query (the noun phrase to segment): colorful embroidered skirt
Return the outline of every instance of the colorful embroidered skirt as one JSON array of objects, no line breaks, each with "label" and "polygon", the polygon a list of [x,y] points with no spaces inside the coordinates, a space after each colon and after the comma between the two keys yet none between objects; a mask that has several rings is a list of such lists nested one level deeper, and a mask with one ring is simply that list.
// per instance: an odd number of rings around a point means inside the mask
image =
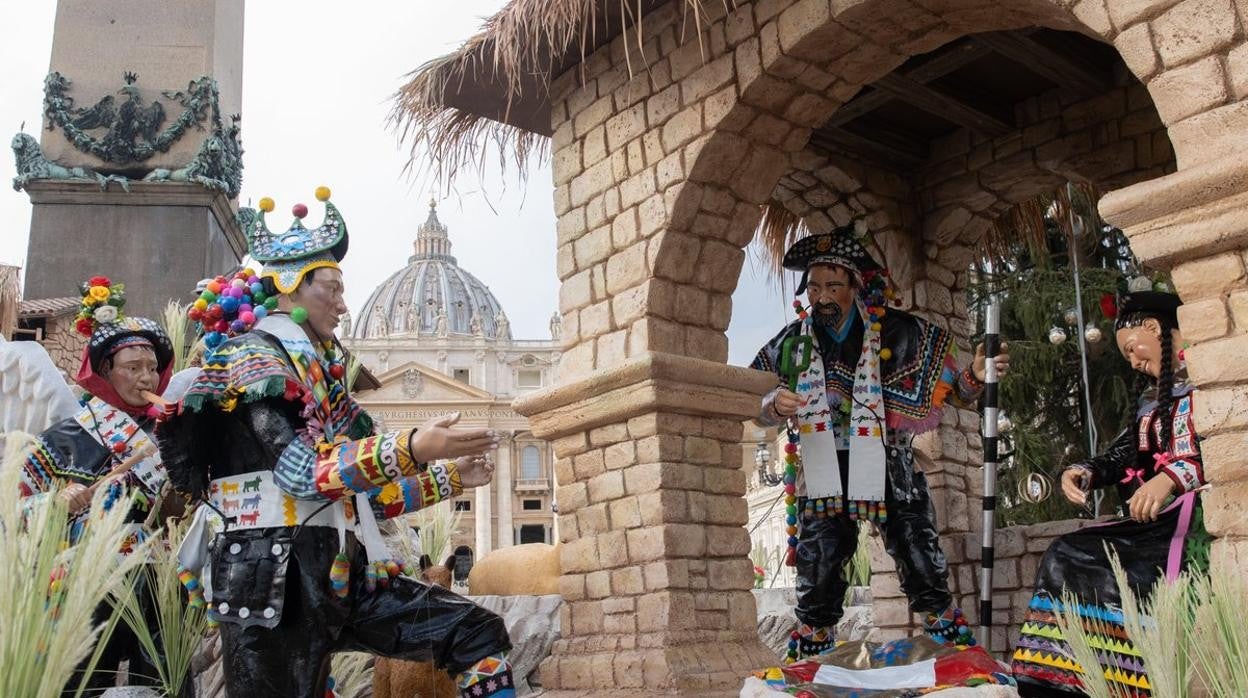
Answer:
[{"label": "colorful embroidered skirt", "polygon": [[1152,522],[1125,520],[1092,525],[1055,539],[1042,560],[1020,638],[1012,656],[1013,670],[1023,695],[1082,694],[1081,668],[1055,621],[1062,610],[1063,589],[1075,595],[1083,625],[1101,661],[1099,670],[1127,696],[1151,696],[1151,689],[1143,659],[1127,635],[1120,606],[1121,599],[1105,546],[1117,554],[1136,597],[1145,598],[1164,573],[1167,579],[1175,579],[1183,568],[1204,568],[1208,544],[1194,493],[1177,499]]}]

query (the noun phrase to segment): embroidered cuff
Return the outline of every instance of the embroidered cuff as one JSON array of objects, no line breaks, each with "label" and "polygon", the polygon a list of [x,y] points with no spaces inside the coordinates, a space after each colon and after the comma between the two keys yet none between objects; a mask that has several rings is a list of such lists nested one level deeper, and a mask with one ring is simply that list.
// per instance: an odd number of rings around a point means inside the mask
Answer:
[{"label": "embroidered cuff", "polygon": [[984,383],[975,377],[971,365],[959,372],[956,381],[956,388],[959,399],[967,403],[977,400],[984,390]]},{"label": "embroidered cuff", "polygon": [[374,510],[384,518],[391,518],[423,509],[455,496],[462,492],[460,476],[454,462],[444,464],[431,464],[426,471],[413,476],[405,477],[387,484],[370,497],[375,504]]},{"label": "embroidered cuff", "polygon": [[315,486],[321,495],[331,499],[338,499],[351,494],[371,491],[385,484],[416,473],[416,465],[408,449],[408,432],[391,432],[384,434],[341,443],[331,447],[317,458],[315,466]]},{"label": "embroidered cuff", "polygon": [[775,400],[778,393],[781,388],[777,387],[765,396],[762,401],[762,406],[756,421],[762,426],[768,427],[777,426],[786,420],[775,408]]},{"label": "embroidered cuff", "polygon": [[1161,469],[1177,486],[1180,492],[1190,492],[1203,485],[1203,473],[1199,463],[1186,459],[1175,459]]}]

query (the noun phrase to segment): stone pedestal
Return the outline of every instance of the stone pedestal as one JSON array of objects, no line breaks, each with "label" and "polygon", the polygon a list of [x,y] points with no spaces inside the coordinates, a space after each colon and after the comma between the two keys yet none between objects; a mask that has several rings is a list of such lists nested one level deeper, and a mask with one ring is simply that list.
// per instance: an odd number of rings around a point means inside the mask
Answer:
[{"label": "stone pedestal", "polygon": [[99,273],[127,285],[127,314],[156,318],[170,299],[189,302],[197,280],[227,271],[245,255],[246,245],[230,204],[223,195],[193,184],[133,182],[128,194],[114,185],[104,192],[93,182],[36,181],[26,187],[33,204],[24,297],[37,299],[77,295],[77,284]]},{"label": "stone pedestal", "polygon": [[671,354],[647,352],[573,382],[519,399],[515,410],[530,417],[533,433],[553,441],[558,492],[562,574],[559,587],[566,603],[561,614],[562,637],[541,669],[544,689],[579,690],[628,689],[632,696],[647,691],[690,693],[738,689],[747,671],[776,661],[759,641],[752,581],[741,448],[742,421],[757,412],[760,396],[774,385],[774,378],[751,370]]},{"label": "stone pedestal", "polygon": [[[168,2],[164,0],[58,0],[50,68],[70,80],[69,92],[76,108],[88,108],[110,95],[118,109],[128,98],[121,90],[126,72],[138,75],[133,87],[138,88],[143,108],[158,100],[164,105],[166,127],[180,116],[181,106],[161,96],[162,91],[185,90],[192,80],[211,75],[217,82],[222,116],[241,112],[244,11],[244,0],[197,0],[193,2]],[[61,129],[47,130],[46,116],[41,141],[44,156],[66,166],[83,166],[99,170],[116,170],[117,163],[106,163],[71,146]],[[193,158],[208,130],[191,129],[164,153],[158,153],[139,165],[142,169],[182,167]]]}]

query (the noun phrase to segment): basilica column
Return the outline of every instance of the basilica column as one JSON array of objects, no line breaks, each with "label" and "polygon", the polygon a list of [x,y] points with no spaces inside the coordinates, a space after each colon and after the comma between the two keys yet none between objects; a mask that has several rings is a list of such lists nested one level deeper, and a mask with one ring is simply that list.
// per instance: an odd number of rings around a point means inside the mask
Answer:
[{"label": "basilica column", "polygon": [[513,528],[512,507],[513,494],[512,475],[512,452],[514,448],[514,431],[502,431],[501,436],[501,442],[499,446],[494,481],[497,493],[498,525],[497,548],[509,547],[514,544],[515,536]]},{"label": "basilica column", "polygon": [[493,483],[475,488],[475,540],[474,559],[478,560],[492,550],[493,532],[492,534],[491,498],[497,487]]}]

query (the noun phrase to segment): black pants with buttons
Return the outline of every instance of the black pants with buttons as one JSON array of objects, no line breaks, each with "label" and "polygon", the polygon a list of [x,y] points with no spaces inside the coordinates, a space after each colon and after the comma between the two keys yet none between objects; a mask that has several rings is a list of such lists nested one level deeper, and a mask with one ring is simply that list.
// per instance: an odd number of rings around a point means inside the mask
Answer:
[{"label": "black pants with buttons", "polygon": [[[914,471],[911,458],[900,458],[896,449],[890,448],[889,480],[885,489],[887,521],[879,526],[886,549],[896,564],[901,590],[908,596],[910,611],[918,613],[941,613],[953,602],[948,588],[948,565],[938,540],[935,512],[925,477],[921,472]],[[856,551],[858,542],[857,521],[844,514],[819,518],[800,513],[796,563],[797,619],[813,627],[834,627],[844,614],[844,598],[848,587],[843,566]],[[848,452],[842,450],[839,454],[842,482],[848,479]],[[805,499],[798,499],[799,512],[804,512]]]},{"label": "black pants with buttons", "polygon": [[[329,570],[339,546],[335,529],[307,526],[301,530],[286,528],[241,530],[224,534],[214,542],[214,558],[234,542],[243,547],[263,540],[262,549],[277,541],[289,541],[292,550],[284,576],[281,621],[273,628],[229,622],[219,624],[223,645],[225,693],[230,698],[323,698],[332,653],[343,651],[365,652],[380,656],[417,661],[430,660],[453,677],[484,658],[512,648],[503,618],[446,589],[405,577],[393,578],[387,587],[368,591],[365,586],[365,554],[362,546],[349,534],[347,554],[351,557],[350,594],[341,600],[330,591]],[[235,576],[240,584],[253,583],[251,576]],[[214,563],[214,601],[217,597],[218,580]]]}]

